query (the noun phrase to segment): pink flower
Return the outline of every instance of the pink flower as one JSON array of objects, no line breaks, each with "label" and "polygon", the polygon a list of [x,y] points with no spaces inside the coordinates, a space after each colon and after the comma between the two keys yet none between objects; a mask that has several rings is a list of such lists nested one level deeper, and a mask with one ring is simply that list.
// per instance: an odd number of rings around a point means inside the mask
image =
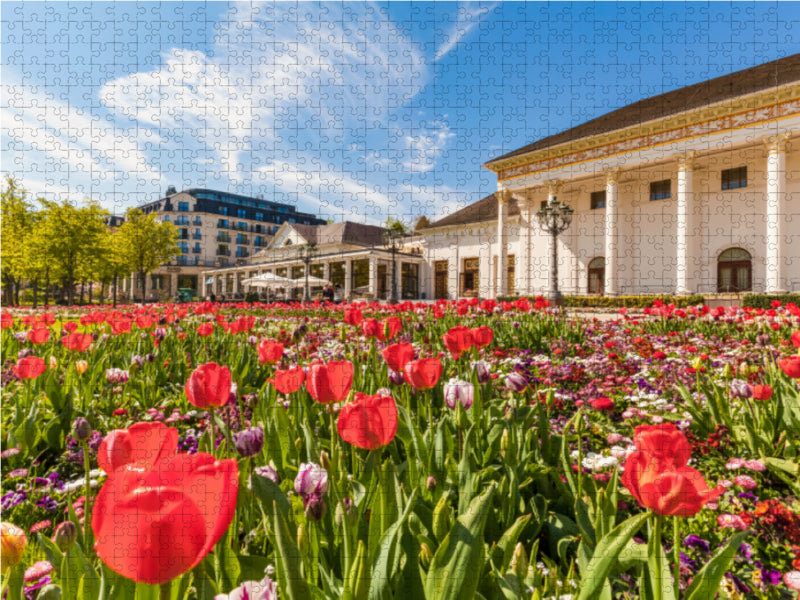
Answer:
[{"label": "pink flower", "polygon": [[722,528],[730,528],[742,531],[747,530],[748,526],[740,516],[731,514],[722,514],[717,517],[718,525]]},{"label": "pink flower", "polygon": [[726,488],[732,487],[734,484],[734,482],[730,480],[724,479],[719,481],[717,485]]},{"label": "pink flower", "polygon": [[735,477],[735,483],[741,487],[750,490],[758,488],[758,483],[751,477],[747,475],[739,475]]},{"label": "pink flower", "polygon": [[726,469],[733,470],[740,469],[745,463],[745,461],[739,458],[730,459],[726,465]]},{"label": "pink flower", "polygon": [[612,433],[607,436],[607,442],[610,444],[616,444],[622,441],[623,437],[621,434],[617,433]]},{"label": "pink flower", "polygon": [[800,571],[795,570],[786,572],[783,577],[784,584],[791,590],[800,591]]},{"label": "pink flower", "polygon": [[25,570],[24,579],[26,583],[31,583],[39,580],[54,571],[54,568],[50,562],[45,560],[34,563],[32,566]]},{"label": "pink flower", "polygon": [[762,472],[766,470],[766,466],[762,462],[758,460],[748,460],[744,462],[744,466],[748,469],[759,472]]}]

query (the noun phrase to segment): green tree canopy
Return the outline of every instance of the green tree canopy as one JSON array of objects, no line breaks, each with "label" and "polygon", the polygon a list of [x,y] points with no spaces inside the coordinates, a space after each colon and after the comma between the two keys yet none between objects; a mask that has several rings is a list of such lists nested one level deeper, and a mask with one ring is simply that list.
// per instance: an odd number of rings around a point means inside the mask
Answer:
[{"label": "green tree canopy", "polygon": [[142,299],[144,299],[144,285],[146,275],[165,263],[169,262],[181,253],[177,240],[179,233],[176,227],[170,222],[157,222],[155,213],[145,214],[140,209],[130,209],[126,215],[126,219],[115,235],[120,237],[116,240],[120,261],[128,270],[139,274],[142,291]]}]

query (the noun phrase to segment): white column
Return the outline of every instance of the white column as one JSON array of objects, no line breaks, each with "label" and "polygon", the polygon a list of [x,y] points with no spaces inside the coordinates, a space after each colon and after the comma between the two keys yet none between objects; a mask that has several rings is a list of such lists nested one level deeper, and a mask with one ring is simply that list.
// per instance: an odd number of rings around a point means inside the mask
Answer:
[{"label": "white column", "polygon": [[174,299],[177,294],[178,288],[178,274],[172,273],[170,276],[170,300]]},{"label": "white column", "polygon": [[369,292],[372,297],[377,299],[377,261],[375,257],[369,257]]},{"label": "white column", "polygon": [[233,274],[233,288],[232,292],[233,294],[237,294],[239,290],[239,271],[234,271]]},{"label": "white column", "polygon": [[517,280],[516,293],[519,295],[526,295],[531,294],[533,287],[531,273],[532,269],[531,252],[533,229],[534,224],[533,221],[535,212],[532,198],[528,194],[520,206],[520,219],[521,223],[520,240],[520,251],[516,258],[516,267],[515,271]]},{"label": "white column", "polygon": [[616,169],[606,171],[606,196],[605,219],[605,246],[604,295],[615,296],[619,294],[618,279],[618,245],[619,241],[618,220],[618,193],[620,171]]},{"label": "white column", "polygon": [[458,240],[457,236],[455,241],[450,244],[450,254],[448,260],[448,269],[449,273],[448,282],[448,292],[450,296],[450,299],[456,299],[460,296],[461,274],[462,266],[460,263],[460,259],[458,249]]},{"label": "white column", "polygon": [[508,292],[508,273],[507,269],[508,259],[507,228],[508,204],[511,194],[509,190],[498,190],[495,194],[498,204],[497,232],[496,237],[497,243],[498,269],[496,285],[496,295],[506,295]]},{"label": "white column", "polygon": [[678,164],[677,217],[677,225],[676,244],[677,250],[676,273],[676,295],[689,295],[693,292],[694,280],[694,247],[696,243],[693,218],[694,208],[693,179],[694,162],[696,158],[696,153],[692,151],[676,156]]},{"label": "white column", "polygon": [[783,234],[786,224],[785,198],[786,194],[786,144],[790,136],[788,132],[775,136],[771,136],[766,140],[767,150],[766,244],[766,293],[772,294],[785,293]]},{"label": "white column", "polygon": [[396,281],[397,299],[399,303],[403,300],[402,277],[402,263],[399,257],[396,260]]},{"label": "white column", "polygon": [[352,292],[352,263],[349,259],[345,261],[345,274],[344,297],[345,300],[349,299]]},{"label": "white column", "polygon": [[[553,290],[553,278],[558,277],[560,282],[560,270],[552,264],[553,249],[553,245],[559,243],[550,233],[545,233],[548,243],[548,251],[547,255],[548,267],[548,297],[550,291]],[[547,182],[547,201],[548,205],[557,203],[557,194],[563,183],[558,180],[552,180]],[[563,262],[565,253],[561,252],[561,257],[556,260]]]}]

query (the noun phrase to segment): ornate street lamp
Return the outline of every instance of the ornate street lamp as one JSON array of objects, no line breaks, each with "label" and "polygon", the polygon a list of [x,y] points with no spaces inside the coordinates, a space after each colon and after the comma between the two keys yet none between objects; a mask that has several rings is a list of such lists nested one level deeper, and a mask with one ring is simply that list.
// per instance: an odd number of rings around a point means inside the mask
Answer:
[{"label": "ornate street lamp", "polygon": [[298,252],[300,260],[305,264],[305,282],[304,297],[303,301],[307,303],[311,301],[310,295],[309,280],[310,262],[318,255],[318,251],[314,243],[310,244],[307,244],[299,248]]},{"label": "ornate street lamp", "polygon": [[551,200],[536,213],[537,219],[540,227],[550,234],[551,241],[550,256],[550,270],[548,290],[548,300],[555,304],[560,303],[563,298],[559,290],[558,281],[557,237],[570,226],[574,210],[565,204],[558,205],[557,196],[551,196]]},{"label": "ornate street lamp", "polygon": [[383,235],[384,243],[392,252],[392,275],[391,296],[389,300],[389,304],[396,304],[398,301],[397,280],[396,273],[396,254],[401,247],[400,239],[405,236],[403,233],[395,229],[390,228],[385,231]]}]

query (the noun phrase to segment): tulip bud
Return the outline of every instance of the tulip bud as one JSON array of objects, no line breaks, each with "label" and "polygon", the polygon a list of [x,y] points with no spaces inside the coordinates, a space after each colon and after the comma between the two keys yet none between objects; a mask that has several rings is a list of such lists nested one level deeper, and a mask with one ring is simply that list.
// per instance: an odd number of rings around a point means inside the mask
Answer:
[{"label": "tulip bud", "polygon": [[57,357],[53,356],[52,355],[49,359],[49,367],[52,369],[56,369],[58,365]]},{"label": "tulip bud", "polygon": [[742,362],[739,366],[738,372],[739,372],[740,377],[745,378],[749,376],[750,372],[750,368],[747,362]]},{"label": "tulip bud", "polygon": [[740,398],[744,399],[752,397],[752,390],[748,383],[740,379],[735,379],[730,382],[730,391],[732,396],[736,398]]},{"label": "tulip bud", "polygon": [[320,454],[320,466],[327,471],[330,471],[330,460],[329,456],[327,452],[323,450]]},{"label": "tulip bud", "polygon": [[419,559],[423,569],[427,570],[429,568],[433,558],[433,554],[430,547],[426,542],[422,542],[420,546],[421,550],[420,549]]},{"label": "tulip bud", "polygon": [[302,438],[298,437],[295,441],[295,447],[298,452],[302,450],[303,446],[303,442]]},{"label": "tulip bud", "polygon": [[298,526],[297,533],[297,545],[300,552],[302,556],[308,556],[309,550],[309,537],[305,526],[301,524]]},{"label": "tulip bud", "polygon": [[72,521],[64,521],[57,526],[53,538],[53,542],[65,553],[76,541],[78,532],[77,527]]},{"label": "tulip bud", "polygon": [[390,367],[388,370],[388,378],[391,384],[397,386],[403,385],[404,379],[402,373],[392,370]]},{"label": "tulip bud", "polygon": [[305,507],[304,513],[307,519],[311,521],[319,521],[324,517],[327,511],[327,507],[323,497],[317,494],[310,495],[312,496],[307,496],[304,503]]},{"label": "tulip bud", "polygon": [[77,417],[73,423],[73,437],[79,442],[87,441],[90,437],[93,431],[91,425],[87,419],[83,417]]},{"label": "tulip bud", "polygon": [[503,431],[501,438],[501,455],[505,458],[508,452],[511,445],[511,442],[509,430],[506,427]]},{"label": "tulip bud", "polygon": [[24,553],[27,543],[27,539],[24,531],[12,523],[2,522],[0,525],[0,560],[3,572],[20,562]]},{"label": "tulip bud", "polygon": [[433,533],[438,542],[442,542],[449,532],[452,526],[452,521],[451,508],[448,503],[446,495],[443,495],[438,502],[434,510],[432,523]]},{"label": "tulip bud", "polygon": [[481,360],[472,363],[472,367],[476,375],[477,381],[480,385],[488,383],[491,379],[491,374],[489,365],[485,361]]},{"label": "tulip bud", "polygon": [[433,475],[429,475],[427,479],[426,486],[429,491],[432,491],[436,489],[437,483],[435,478]]},{"label": "tulip bud", "polygon": [[523,582],[527,574],[529,563],[526,551],[522,543],[521,542],[516,545],[513,553],[511,563],[511,569],[516,576],[519,582]]},{"label": "tulip bud", "polygon": [[731,364],[726,364],[723,369],[723,377],[727,379],[731,377],[732,375],[732,369],[730,365]]},{"label": "tulip bud", "polygon": [[87,361],[83,360],[78,360],[80,361],[76,361],[75,366],[76,371],[79,375],[83,375],[87,370],[88,369],[88,365]]},{"label": "tulip bud", "polygon": [[691,365],[692,363],[692,367],[696,370],[699,370],[702,366],[703,362],[702,358],[698,356],[693,359]]},{"label": "tulip bud", "polygon": [[345,513],[344,508],[341,502],[337,503],[334,515],[334,522],[337,528],[342,528],[345,522]]}]

